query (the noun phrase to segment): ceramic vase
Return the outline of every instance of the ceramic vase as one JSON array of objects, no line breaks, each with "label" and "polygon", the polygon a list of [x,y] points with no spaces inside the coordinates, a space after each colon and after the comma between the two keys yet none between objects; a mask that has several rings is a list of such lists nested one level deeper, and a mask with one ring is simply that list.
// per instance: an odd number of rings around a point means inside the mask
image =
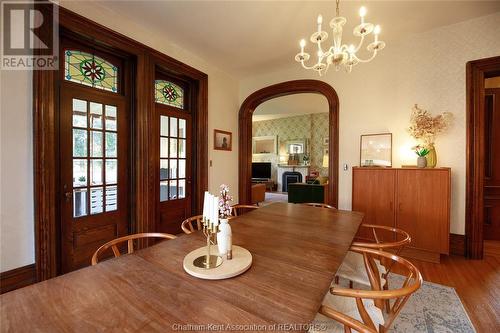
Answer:
[{"label": "ceramic vase", "polygon": [[227,254],[228,250],[230,250],[232,246],[232,233],[231,228],[228,222],[228,219],[220,219],[219,230],[220,230],[217,234],[217,242],[219,253],[222,256]]},{"label": "ceramic vase", "polygon": [[435,168],[437,164],[437,156],[435,148],[433,145],[430,145],[428,149],[429,149],[429,152],[426,156],[427,162],[427,167],[431,168]]},{"label": "ceramic vase", "polygon": [[424,156],[419,156],[417,159],[417,167],[420,168],[426,168],[427,164],[427,158]]}]

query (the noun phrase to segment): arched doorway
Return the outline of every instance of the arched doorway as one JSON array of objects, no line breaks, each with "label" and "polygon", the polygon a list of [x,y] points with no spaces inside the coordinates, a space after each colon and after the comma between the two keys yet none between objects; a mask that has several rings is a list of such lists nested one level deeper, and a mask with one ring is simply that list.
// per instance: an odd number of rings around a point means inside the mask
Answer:
[{"label": "arched doorway", "polygon": [[250,203],[251,195],[252,132],[252,116],[254,111],[261,103],[277,97],[295,94],[306,93],[315,93],[323,95],[328,100],[329,114],[329,174],[328,203],[333,206],[337,207],[338,203],[338,141],[339,103],[337,94],[333,87],[323,81],[315,80],[294,80],[280,83],[263,88],[253,93],[245,99],[240,108],[239,115],[239,203]]}]

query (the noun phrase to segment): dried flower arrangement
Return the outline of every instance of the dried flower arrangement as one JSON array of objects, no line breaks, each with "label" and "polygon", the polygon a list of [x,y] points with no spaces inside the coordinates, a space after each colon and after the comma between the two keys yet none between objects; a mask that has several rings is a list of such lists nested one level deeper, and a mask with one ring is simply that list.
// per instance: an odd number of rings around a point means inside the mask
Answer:
[{"label": "dried flower arrangement", "polygon": [[410,120],[410,126],[408,129],[409,134],[416,139],[421,141],[428,147],[432,147],[434,144],[436,136],[446,131],[449,127],[453,118],[453,114],[448,112],[443,113],[434,117],[426,110],[419,108],[416,103],[412,109],[412,114]]},{"label": "dried flower arrangement", "polygon": [[223,219],[224,219],[228,218],[231,214],[231,208],[230,203],[233,199],[232,197],[229,193],[229,188],[227,185],[223,184],[220,187],[219,208],[219,217]]}]

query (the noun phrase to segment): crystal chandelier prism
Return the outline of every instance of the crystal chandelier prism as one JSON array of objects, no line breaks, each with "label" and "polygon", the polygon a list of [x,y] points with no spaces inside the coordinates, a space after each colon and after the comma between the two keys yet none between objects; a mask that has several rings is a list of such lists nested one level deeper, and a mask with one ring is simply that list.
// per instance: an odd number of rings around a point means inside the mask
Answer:
[{"label": "crystal chandelier prism", "polygon": [[[322,43],[328,39],[328,33],[322,30],[322,23],[323,19],[320,14],[317,19],[317,31],[311,35],[310,40],[313,44],[317,44],[317,62],[311,66],[307,66],[306,63],[311,57],[309,53],[303,52],[307,42],[303,39],[300,42],[301,51],[295,56],[295,60],[301,64],[303,68],[317,71],[320,76],[328,71],[330,66],[334,66],[337,71],[343,66],[347,72],[352,72],[352,67],[360,63],[367,63],[374,59],[378,51],[382,50],[385,46],[384,42],[379,40],[380,26],[365,22],[366,10],[365,6],[360,8],[359,13],[361,19],[361,23],[353,29],[353,35],[360,38],[358,45],[350,44],[342,44],[342,40],[343,26],[348,22],[345,17],[340,16],[339,4],[340,0],[336,0],[336,15],[330,22],[330,26],[332,30],[332,45],[326,52],[322,47]],[[371,53],[370,57],[366,59],[361,59],[357,54],[362,47],[366,37],[372,33],[374,37],[372,42],[366,46],[367,51]]]}]

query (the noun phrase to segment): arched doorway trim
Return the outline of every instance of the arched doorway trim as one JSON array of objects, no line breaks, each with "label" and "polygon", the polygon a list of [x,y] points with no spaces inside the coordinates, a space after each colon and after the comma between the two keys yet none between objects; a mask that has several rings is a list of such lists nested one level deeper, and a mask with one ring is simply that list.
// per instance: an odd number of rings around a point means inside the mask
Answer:
[{"label": "arched doorway trim", "polygon": [[339,170],[338,159],[338,143],[339,133],[338,129],[339,115],[339,103],[337,94],[333,87],[323,81],[315,80],[294,80],[280,83],[269,86],[256,91],[246,98],[240,107],[239,116],[239,203],[250,203],[251,199],[251,184],[252,142],[252,117],[253,113],[258,106],[264,102],[274,98],[289,95],[304,93],[315,93],[323,95],[328,100],[329,112],[329,169],[328,204],[338,207],[338,174]]}]

